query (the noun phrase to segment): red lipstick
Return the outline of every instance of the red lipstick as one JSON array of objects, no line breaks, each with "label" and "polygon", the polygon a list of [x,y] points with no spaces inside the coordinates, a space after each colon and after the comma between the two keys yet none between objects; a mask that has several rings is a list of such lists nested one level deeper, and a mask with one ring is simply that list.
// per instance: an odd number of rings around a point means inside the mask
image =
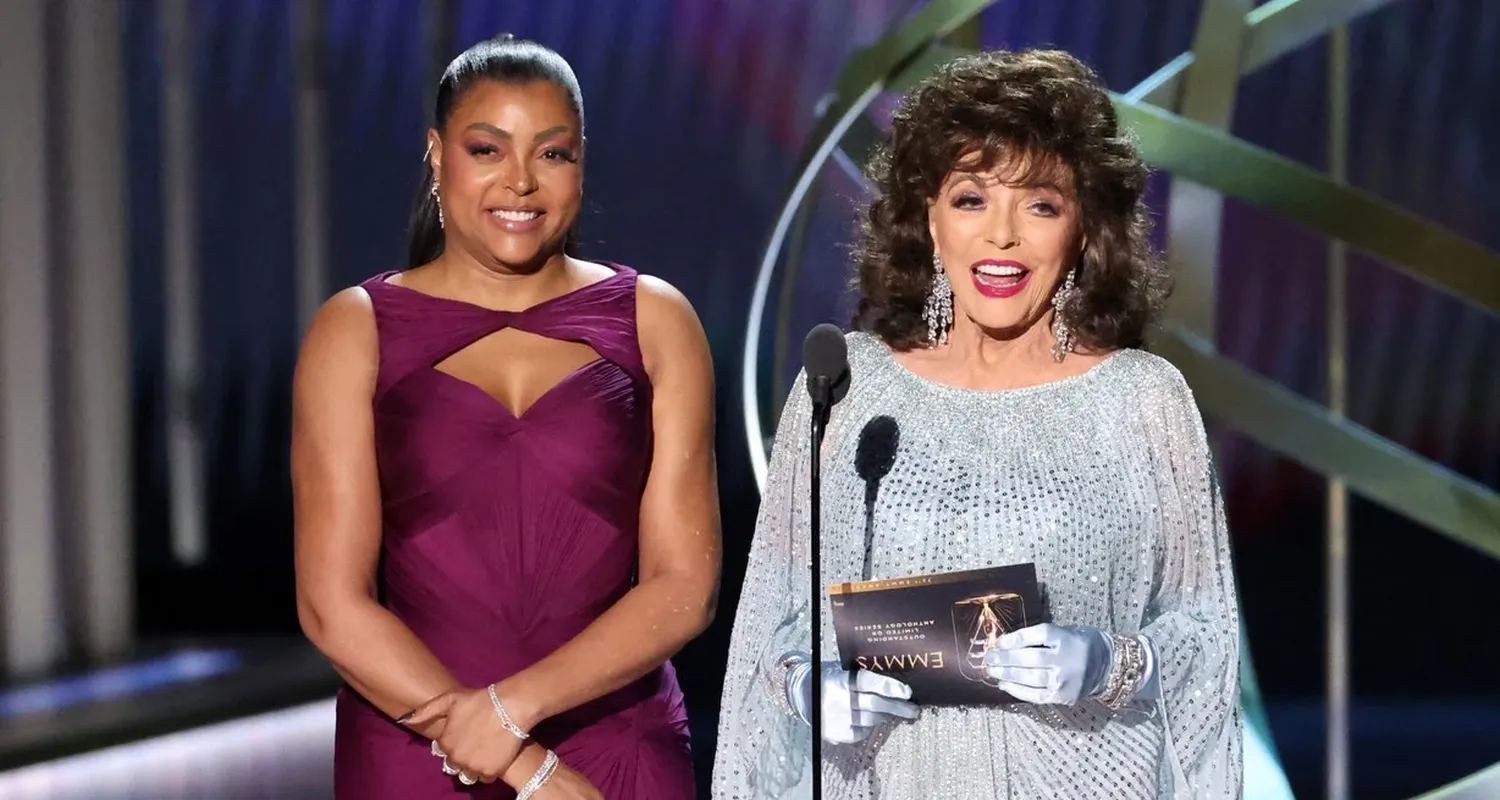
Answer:
[{"label": "red lipstick", "polygon": [[1020,293],[1027,285],[1032,273],[1029,267],[1019,261],[986,259],[971,264],[971,272],[976,290],[985,297],[999,299],[1010,298]]}]

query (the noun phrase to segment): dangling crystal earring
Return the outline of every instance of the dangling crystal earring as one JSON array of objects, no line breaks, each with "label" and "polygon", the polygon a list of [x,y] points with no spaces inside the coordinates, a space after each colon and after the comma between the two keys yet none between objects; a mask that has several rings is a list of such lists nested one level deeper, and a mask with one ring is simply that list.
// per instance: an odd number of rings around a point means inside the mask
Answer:
[{"label": "dangling crystal earring", "polygon": [[934,345],[942,345],[946,343],[949,330],[953,323],[953,291],[939,255],[934,253],[933,260],[934,276],[931,289],[922,315],[928,326],[928,341]]},{"label": "dangling crystal earring", "polygon": [[439,193],[439,183],[435,177],[431,191],[432,196],[436,205],[440,224],[440,228],[445,228],[445,221]]},{"label": "dangling crystal earring", "polygon": [[1055,292],[1052,302],[1054,312],[1052,331],[1056,341],[1052,348],[1052,354],[1055,361],[1060,362],[1074,349],[1073,333],[1063,310],[1076,291],[1075,280],[1077,269],[1076,264],[1068,273],[1062,286]]}]

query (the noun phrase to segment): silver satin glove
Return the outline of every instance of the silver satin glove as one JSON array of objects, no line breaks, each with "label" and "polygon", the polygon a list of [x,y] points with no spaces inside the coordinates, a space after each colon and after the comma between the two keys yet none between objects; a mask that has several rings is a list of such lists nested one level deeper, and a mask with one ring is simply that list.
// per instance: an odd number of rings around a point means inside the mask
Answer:
[{"label": "silver satin glove", "polygon": [[1022,701],[1037,704],[1073,705],[1100,692],[1104,687],[1114,655],[1114,640],[1100,629],[1086,626],[1061,626],[1045,623],[1014,631],[1001,636],[995,648],[985,657],[988,675],[999,682],[999,689]]},{"label": "silver satin glove", "polygon": [[[862,741],[879,725],[904,719],[916,719],[920,713],[918,707],[910,702],[911,688],[899,680],[860,669],[852,675],[834,662],[824,662],[820,676],[822,683],[822,738],[832,744],[848,744]],[[809,722],[812,702],[812,671],[810,662],[803,662],[791,668],[787,680],[787,694],[795,712],[805,722]]]}]

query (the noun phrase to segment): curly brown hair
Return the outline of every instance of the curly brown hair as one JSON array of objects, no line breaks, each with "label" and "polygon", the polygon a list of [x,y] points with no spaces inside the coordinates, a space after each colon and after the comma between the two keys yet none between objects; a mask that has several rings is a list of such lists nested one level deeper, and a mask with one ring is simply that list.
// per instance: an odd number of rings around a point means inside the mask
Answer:
[{"label": "curly brown hair", "polygon": [[1114,107],[1095,72],[1071,55],[1056,49],[988,52],[957,58],[909,92],[895,110],[890,138],[877,149],[866,170],[879,195],[869,204],[854,250],[857,266],[853,287],[859,294],[853,325],[877,335],[895,350],[909,350],[929,344],[922,312],[931,287],[933,247],[928,224],[928,206],[956,165],[975,172],[1015,166],[1006,183],[1025,185],[1066,174],[1080,209],[1081,232],[1086,242],[1076,280],[1077,290],[1063,308],[1080,348],[1096,352],[1141,345],[1172,288],[1163,262],[1151,251],[1149,220],[1143,198],[1148,172],[1130,135],[1120,128]]}]

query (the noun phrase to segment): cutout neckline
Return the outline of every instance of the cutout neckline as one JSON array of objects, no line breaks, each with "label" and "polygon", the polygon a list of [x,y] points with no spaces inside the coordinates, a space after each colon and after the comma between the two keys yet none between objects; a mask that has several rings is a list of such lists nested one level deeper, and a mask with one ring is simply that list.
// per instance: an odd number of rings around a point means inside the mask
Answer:
[{"label": "cutout neckline", "polygon": [[593,263],[599,263],[613,270],[613,274],[601,279],[570,290],[562,294],[546,299],[520,310],[510,310],[494,309],[463,300],[430,294],[403,284],[391,283],[390,278],[400,273],[400,270],[391,270],[377,276],[375,282],[383,286],[399,290],[416,297],[435,302],[459,306],[491,314],[514,315],[526,315],[564,301],[622,278],[628,274],[625,268],[620,265],[610,262],[601,261]]},{"label": "cutout neckline", "polygon": [[442,379],[459,385],[487,400],[489,404],[518,422],[526,420],[531,413],[567,385],[602,365],[614,363],[600,355],[569,372],[537,396],[519,413],[501,399],[495,396],[478,384],[438,368],[437,363],[426,366],[428,371],[437,375]]}]

